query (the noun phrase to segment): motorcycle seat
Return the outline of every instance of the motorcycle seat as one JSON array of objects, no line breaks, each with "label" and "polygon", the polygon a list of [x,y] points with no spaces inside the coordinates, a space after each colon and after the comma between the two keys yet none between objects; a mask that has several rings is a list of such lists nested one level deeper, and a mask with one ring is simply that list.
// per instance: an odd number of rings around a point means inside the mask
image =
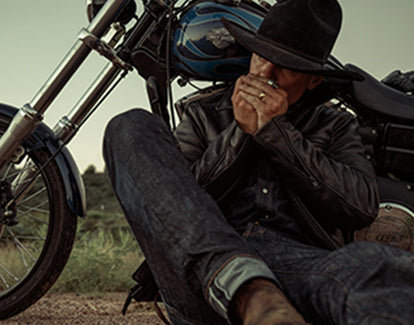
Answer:
[{"label": "motorcycle seat", "polygon": [[353,96],[356,101],[368,110],[394,120],[407,122],[407,120],[414,121],[414,96],[404,93],[382,83],[372,76],[363,70],[351,64],[346,64],[345,68],[359,73],[366,79],[363,81],[353,81]]}]

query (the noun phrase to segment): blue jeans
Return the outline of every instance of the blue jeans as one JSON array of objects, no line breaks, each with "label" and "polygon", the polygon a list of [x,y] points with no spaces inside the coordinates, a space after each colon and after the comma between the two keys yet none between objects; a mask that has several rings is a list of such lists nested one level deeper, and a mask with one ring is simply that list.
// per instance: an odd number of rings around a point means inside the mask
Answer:
[{"label": "blue jeans", "polygon": [[276,282],[307,321],[316,324],[414,324],[414,255],[404,251],[374,243],[356,242],[335,251],[331,251],[301,243],[282,233],[251,223],[242,235],[235,231],[228,223],[216,203],[198,184],[189,168],[189,164],[180,152],[178,144],[168,127],[160,118],[142,110],[132,110],[114,118],[107,127],[104,143],[104,154],[112,184],[126,216],[153,273],[171,320],[175,324],[228,324],[228,308],[233,295],[240,285],[252,278],[261,277]]}]

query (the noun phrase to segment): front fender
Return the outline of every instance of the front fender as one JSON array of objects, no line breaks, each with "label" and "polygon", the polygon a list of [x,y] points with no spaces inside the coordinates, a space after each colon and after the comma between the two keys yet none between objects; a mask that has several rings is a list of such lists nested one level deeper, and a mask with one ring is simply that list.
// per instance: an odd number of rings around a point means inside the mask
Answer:
[{"label": "front fender", "polygon": [[[64,184],[66,195],[66,200],[69,207],[75,214],[82,217],[86,216],[86,196],[84,184],[77,166],[69,150],[64,146],[60,152],[56,155],[55,160]],[[31,141],[25,141],[23,145],[26,150],[46,149],[52,155],[56,153],[62,142],[56,138],[52,130],[45,124],[41,123],[36,129],[30,137]],[[18,109],[4,104],[0,104],[0,114],[8,118],[11,120],[18,111]]]}]

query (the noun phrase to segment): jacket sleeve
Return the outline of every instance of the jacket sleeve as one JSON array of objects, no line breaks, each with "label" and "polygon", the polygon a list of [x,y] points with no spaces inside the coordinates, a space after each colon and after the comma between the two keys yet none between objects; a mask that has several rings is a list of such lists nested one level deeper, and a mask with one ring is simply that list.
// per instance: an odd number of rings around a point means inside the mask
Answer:
[{"label": "jacket sleeve", "polygon": [[[243,173],[248,166],[251,159],[252,146],[253,142],[251,135],[248,134],[241,130],[235,120],[228,117],[220,120],[232,121],[225,126],[216,124],[219,119],[214,116],[215,120],[207,114],[200,114],[198,110],[201,108],[193,105],[188,108],[175,132],[181,150],[186,158],[190,161],[192,171],[200,185],[205,189],[218,201],[234,189],[241,180]],[[211,118],[211,122],[206,120]]]},{"label": "jacket sleeve", "polygon": [[352,230],[364,227],[371,223],[376,216],[378,207],[378,192],[375,173],[371,164],[365,156],[364,148],[357,130],[356,122],[349,114],[338,112],[338,116],[329,122],[325,130],[320,130],[315,134],[326,134],[325,141],[320,142],[328,143],[325,148],[318,147],[318,139],[307,138],[288,121],[285,115],[275,117],[254,135],[254,139],[269,155],[271,161],[279,171],[283,180],[301,199],[322,225],[333,227],[339,227],[345,230]]}]

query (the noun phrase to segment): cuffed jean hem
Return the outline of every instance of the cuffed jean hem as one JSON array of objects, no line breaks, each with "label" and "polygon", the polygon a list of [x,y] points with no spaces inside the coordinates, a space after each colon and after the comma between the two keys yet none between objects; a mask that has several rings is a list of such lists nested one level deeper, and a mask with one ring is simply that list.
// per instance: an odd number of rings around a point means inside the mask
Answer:
[{"label": "cuffed jean hem", "polygon": [[236,256],[226,262],[222,268],[210,279],[209,284],[206,291],[207,299],[210,304],[216,312],[230,323],[228,312],[230,302],[239,287],[248,280],[255,278],[263,278],[268,279],[273,282],[278,283],[276,277],[264,262],[256,257],[252,256]]}]

